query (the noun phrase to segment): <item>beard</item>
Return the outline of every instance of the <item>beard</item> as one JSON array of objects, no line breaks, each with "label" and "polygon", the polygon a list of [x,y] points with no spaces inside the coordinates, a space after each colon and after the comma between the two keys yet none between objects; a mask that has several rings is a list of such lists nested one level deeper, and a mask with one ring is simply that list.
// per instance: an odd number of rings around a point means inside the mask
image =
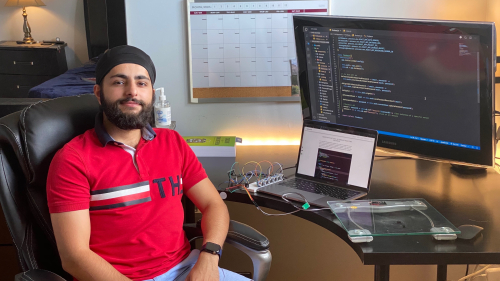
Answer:
[{"label": "beard", "polygon": [[[153,92],[152,101],[148,104],[140,100],[135,99],[130,97],[126,98],[120,99],[112,103],[108,102],[105,98],[102,89],[100,97],[101,103],[100,108],[110,122],[117,127],[123,130],[141,129],[151,123],[153,119],[153,102],[155,99],[155,95]],[[134,102],[142,106],[142,109],[137,113],[125,113],[121,111],[119,107],[120,103],[125,102],[130,102],[130,101]]]}]

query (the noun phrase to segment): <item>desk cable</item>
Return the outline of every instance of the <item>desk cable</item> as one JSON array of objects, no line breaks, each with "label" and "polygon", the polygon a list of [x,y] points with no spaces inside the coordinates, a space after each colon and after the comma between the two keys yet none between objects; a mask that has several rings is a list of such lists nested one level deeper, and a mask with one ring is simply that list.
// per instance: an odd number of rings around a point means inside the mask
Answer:
[{"label": "desk cable", "polygon": [[351,214],[351,208],[347,208],[347,211],[348,217],[350,221],[351,222],[360,229],[363,230],[364,228],[359,225],[352,219]]},{"label": "desk cable", "polygon": [[477,269],[479,265],[476,265],[476,266],[473,273],[467,275],[459,279],[458,281],[472,280],[473,279],[476,277],[481,276],[486,276],[486,274],[479,274],[485,271],[493,265],[487,265],[485,266],[481,269],[477,271],[475,270]]},{"label": "desk cable", "polygon": [[298,166],[296,165],[288,167],[282,169],[283,171],[286,170],[290,169],[295,168]]},{"label": "desk cable", "polygon": [[[272,177],[274,168],[275,165],[279,167],[274,175],[280,174],[284,179],[283,171],[297,167],[297,165],[284,168],[280,163],[264,160],[259,162],[253,161],[248,161],[242,166],[240,174],[236,174],[238,162],[234,162],[229,171],[227,172],[229,180],[219,184],[218,188],[224,183],[228,183],[226,190],[231,193],[242,188],[247,193],[250,199],[259,211],[268,216],[282,216],[296,213],[300,211],[316,212],[318,211],[331,209],[329,208],[320,208],[310,209],[310,204],[306,198],[300,193],[292,192],[284,193],[281,197],[283,200],[293,206],[296,210],[291,212],[280,214],[271,214],[264,211],[260,207],[256,202],[247,188],[249,186],[251,178],[255,176],[259,180],[263,177]],[[301,198],[303,205],[299,206],[292,202],[290,196],[295,195]],[[250,164],[256,164],[252,171],[245,172],[244,167]],[[268,163],[269,165],[266,173],[262,172],[264,171],[262,163]]]},{"label": "desk cable", "polygon": [[[268,213],[261,209],[261,208],[254,199],[250,193],[247,188],[248,184],[242,184],[240,180],[240,182],[233,186],[227,188],[226,191],[234,192],[235,190],[243,188],[249,197],[251,201],[256,207],[260,211],[265,215],[270,216],[282,216],[296,213],[300,211],[304,211],[313,212],[329,209],[331,208],[327,208],[309,209],[310,205],[306,198],[302,194],[293,192],[285,193],[281,196],[282,199],[293,206],[296,210],[291,212],[280,214],[272,214]],[[302,206],[297,206],[296,204],[289,200],[289,195],[296,195],[300,197],[305,202]],[[226,182],[220,183],[218,187],[224,183],[229,183],[227,180]]]},{"label": "desk cable", "polygon": [[434,228],[435,226],[431,218],[426,214],[420,210],[416,209],[415,207],[411,206],[412,209],[419,212],[420,213],[426,217],[429,221],[431,225],[431,228]]},{"label": "desk cable", "polygon": [[[290,204],[295,208],[298,210],[296,210],[291,212],[280,214],[271,214],[266,212],[260,208],[260,207],[255,201],[248,190],[247,189],[245,185],[243,185],[243,187],[247,193],[249,197],[252,202],[256,207],[259,210],[265,215],[270,216],[281,216],[288,215],[296,213],[300,211],[307,211],[311,212],[320,211],[325,209],[329,209],[330,208],[310,209],[309,210],[310,205],[306,198],[302,195],[303,194],[293,192],[285,193],[281,196],[282,199]],[[301,207],[297,206],[289,200],[288,201],[287,196],[291,195],[293,195],[291,194],[300,196],[304,201],[305,202]]]},{"label": "desk cable", "polygon": [[[310,205],[306,198],[301,194],[296,192],[289,192],[285,193],[281,196],[283,200],[290,204],[299,211],[303,211],[314,212],[324,210],[328,210],[331,208],[323,208],[309,209],[310,207]],[[301,206],[300,207],[296,205],[286,197],[290,195],[296,195],[300,197],[305,203]]]}]

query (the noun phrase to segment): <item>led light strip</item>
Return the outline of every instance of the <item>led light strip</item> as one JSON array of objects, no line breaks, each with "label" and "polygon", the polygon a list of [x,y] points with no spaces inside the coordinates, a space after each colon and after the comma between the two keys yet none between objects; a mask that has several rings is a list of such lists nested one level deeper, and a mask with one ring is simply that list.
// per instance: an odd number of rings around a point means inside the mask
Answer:
[{"label": "led light strip", "polygon": [[237,145],[244,146],[249,146],[270,145],[300,145],[300,139],[290,139],[292,140],[287,139],[283,140],[269,139],[266,140],[252,139],[249,140],[244,138],[243,139],[242,143],[237,143]]}]

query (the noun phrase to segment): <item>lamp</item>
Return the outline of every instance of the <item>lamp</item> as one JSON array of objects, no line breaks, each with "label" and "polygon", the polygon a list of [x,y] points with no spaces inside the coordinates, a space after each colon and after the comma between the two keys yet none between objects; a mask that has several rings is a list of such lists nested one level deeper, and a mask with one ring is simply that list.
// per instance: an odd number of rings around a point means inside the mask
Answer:
[{"label": "lamp", "polygon": [[[4,5],[7,7],[13,7],[11,6],[19,7],[23,7],[23,12],[24,22],[23,27],[24,37],[22,43],[27,44],[33,44],[37,42],[31,37],[31,29],[27,19],[27,15],[25,7],[30,6],[45,6],[45,4],[40,0],[8,0],[6,4]],[[18,41],[19,44],[22,41]]]}]

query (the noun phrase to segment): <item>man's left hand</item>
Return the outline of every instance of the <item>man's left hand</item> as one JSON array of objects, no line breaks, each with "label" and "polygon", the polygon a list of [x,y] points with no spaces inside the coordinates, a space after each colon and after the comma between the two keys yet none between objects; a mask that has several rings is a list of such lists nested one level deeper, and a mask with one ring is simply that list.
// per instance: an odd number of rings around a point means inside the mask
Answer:
[{"label": "man's left hand", "polygon": [[188,275],[185,280],[188,281],[219,281],[219,272],[218,268],[219,256],[205,252],[201,252],[199,256],[198,260]]}]

